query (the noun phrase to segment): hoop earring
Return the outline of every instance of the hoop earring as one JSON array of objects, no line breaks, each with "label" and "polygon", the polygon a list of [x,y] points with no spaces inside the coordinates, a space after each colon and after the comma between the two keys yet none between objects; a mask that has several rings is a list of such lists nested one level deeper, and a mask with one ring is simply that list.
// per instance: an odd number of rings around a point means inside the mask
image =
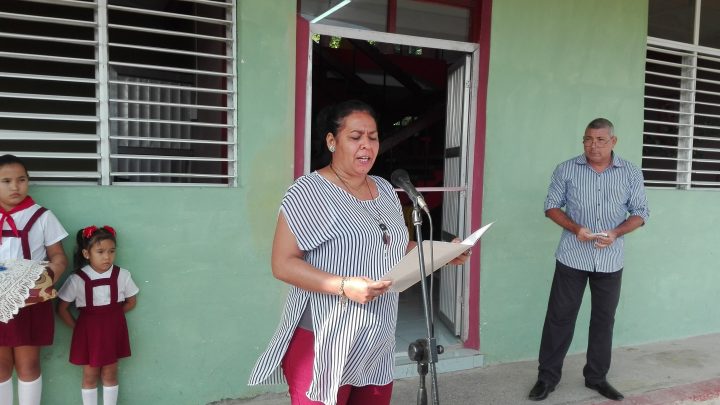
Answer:
[{"label": "hoop earring", "polygon": [[330,145],[328,148],[328,150],[332,153],[334,153],[336,149],[335,146],[336,145]]}]

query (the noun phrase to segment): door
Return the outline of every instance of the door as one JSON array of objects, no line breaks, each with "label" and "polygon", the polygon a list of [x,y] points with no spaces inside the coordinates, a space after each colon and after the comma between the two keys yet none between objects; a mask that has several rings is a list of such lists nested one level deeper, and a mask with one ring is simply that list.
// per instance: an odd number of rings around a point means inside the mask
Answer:
[{"label": "door", "polygon": [[[437,161],[436,166],[443,165],[444,175],[442,187],[418,187],[418,191],[425,193],[442,193],[444,207],[437,224],[445,235],[464,237],[468,234],[471,214],[467,210],[470,204],[473,156],[469,152],[474,146],[475,113],[477,92],[477,83],[470,83],[478,75],[479,45],[429,38],[424,38],[319,24],[310,24],[308,31],[303,31],[304,26],[298,24],[298,81],[296,87],[296,176],[311,171],[311,135],[314,63],[312,40],[314,35],[336,38],[345,38],[385,44],[408,46],[446,51],[445,55],[453,55],[447,62],[452,63],[448,69],[446,97],[446,132],[438,131],[437,136],[443,138],[444,162]],[[477,322],[470,324],[469,300],[478,294],[477,286],[468,286],[470,266],[466,265],[459,268],[441,270],[437,277],[445,279],[433,298],[433,307],[443,323],[451,325],[447,333],[438,333],[439,339],[446,339],[449,333],[460,339],[438,340],[447,347],[467,339],[469,331],[478,329]],[[422,318],[416,301],[410,300],[404,303],[401,299],[397,332],[398,342],[412,341],[417,338],[414,326],[425,321],[414,319],[418,313]],[[331,77],[336,78],[350,76],[351,70],[344,70]],[[368,77],[352,76],[349,80],[360,83]],[[398,352],[403,352],[407,349],[400,343]],[[440,298],[445,302],[440,305]]]},{"label": "door", "polygon": [[[467,151],[469,120],[469,108],[471,84],[471,55],[466,55],[449,67],[447,91],[444,170],[444,188],[453,190],[443,192],[442,234],[444,240],[451,240],[456,237],[463,238],[467,235],[466,224],[466,216],[468,204],[468,166]],[[440,270],[439,317],[457,336],[461,335],[463,323],[464,283],[465,266],[449,265]]]}]

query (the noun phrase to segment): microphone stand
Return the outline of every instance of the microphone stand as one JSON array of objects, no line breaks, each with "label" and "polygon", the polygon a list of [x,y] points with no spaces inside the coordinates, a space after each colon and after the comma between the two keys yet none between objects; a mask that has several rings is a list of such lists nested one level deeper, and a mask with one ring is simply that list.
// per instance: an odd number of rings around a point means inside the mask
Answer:
[{"label": "microphone stand", "polygon": [[422,217],[420,208],[414,198],[413,201],[414,207],[413,209],[412,218],[415,229],[419,259],[420,281],[423,298],[423,306],[427,333],[427,337],[419,339],[409,345],[408,350],[409,360],[417,362],[417,369],[419,376],[419,382],[417,396],[417,405],[427,405],[427,391],[425,383],[425,377],[429,370],[431,375],[432,391],[432,405],[439,405],[436,365],[438,358],[438,354],[442,354],[444,350],[443,346],[438,345],[434,336],[434,327],[431,320],[432,318],[430,311],[430,299],[426,283],[426,274],[423,248],[422,229]]}]

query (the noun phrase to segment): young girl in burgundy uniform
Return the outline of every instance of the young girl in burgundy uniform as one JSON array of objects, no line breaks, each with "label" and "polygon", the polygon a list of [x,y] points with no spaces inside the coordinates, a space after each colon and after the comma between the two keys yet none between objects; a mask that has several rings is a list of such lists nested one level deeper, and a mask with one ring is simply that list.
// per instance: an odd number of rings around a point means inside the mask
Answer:
[{"label": "young girl in burgundy uniform", "polygon": [[[73,328],[72,342],[70,352],[70,363],[83,366],[82,395],[83,405],[96,405],[98,396],[97,391],[97,381],[99,377],[103,384],[103,404],[108,405],[116,405],[118,393],[118,359],[130,356],[130,349],[128,331],[124,314],[136,306],[136,295],[139,290],[128,271],[114,265],[116,246],[116,235],[114,229],[106,225],[101,228],[90,226],[78,231],[75,258],[76,271],[68,277],[57,295],[61,300],[58,306],[58,314],[67,325]],[[73,318],[68,309],[71,302],[75,303],[79,313],[77,320]]]},{"label": "young girl in burgundy uniform", "polygon": [[[14,155],[2,155],[0,159],[0,237],[0,259],[4,260],[24,258],[29,260],[48,261],[47,275],[56,281],[67,267],[67,261],[61,241],[68,235],[53,213],[36,204],[28,194],[29,177],[25,164]],[[12,379],[13,369],[17,372],[18,382],[18,399],[20,405],[39,405],[41,400],[42,382],[40,363],[40,346],[52,345],[54,333],[54,317],[51,301],[45,301],[21,308],[13,318],[6,323],[0,322],[0,404],[12,404],[14,395]]]}]

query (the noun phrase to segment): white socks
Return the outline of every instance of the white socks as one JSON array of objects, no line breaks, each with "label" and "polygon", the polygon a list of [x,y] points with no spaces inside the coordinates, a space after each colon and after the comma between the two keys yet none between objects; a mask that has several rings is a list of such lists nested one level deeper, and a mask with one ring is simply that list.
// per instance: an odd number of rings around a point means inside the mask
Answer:
[{"label": "white socks", "polygon": [[0,382],[0,404],[4,405],[7,404],[13,404],[13,391],[14,389],[13,384],[12,377],[4,382]]},{"label": "white socks", "polygon": [[103,386],[103,405],[116,405],[118,396],[118,391],[119,385],[113,386]]},{"label": "white socks", "polygon": [[81,389],[82,397],[82,401],[83,405],[97,405],[98,394],[97,389],[98,388],[93,388],[87,389],[83,388]]},{"label": "white socks", "polygon": [[[30,382],[18,381],[18,397],[20,405],[40,405],[42,386],[42,376],[35,380]],[[0,382],[0,405],[13,404],[13,385],[12,378],[4,382]],[[117,405],[118,391],[119,385],[113,386],[103,386],[103,405]],[[82,400],[83,405],[97,405],[98,395],[97,388],[82,389]]]},{"label": "white socks", "polygon": [[18,379],[18,395],[19,405],[40,405],[41,400],[42,388],[42,376],[39,376],[35,381],[26,382]]},{"label": "white socks", "polygon": [[[103,386],[103,405],[116,405],[117,401],[118,393],[118,385],[114,386]],[[83,405],[97,405],[98,399],[98,393],[97,388],[93,388],[87,389],[81,389],[82,395]],[[4,404],[0,402],[0,405]]]}]

